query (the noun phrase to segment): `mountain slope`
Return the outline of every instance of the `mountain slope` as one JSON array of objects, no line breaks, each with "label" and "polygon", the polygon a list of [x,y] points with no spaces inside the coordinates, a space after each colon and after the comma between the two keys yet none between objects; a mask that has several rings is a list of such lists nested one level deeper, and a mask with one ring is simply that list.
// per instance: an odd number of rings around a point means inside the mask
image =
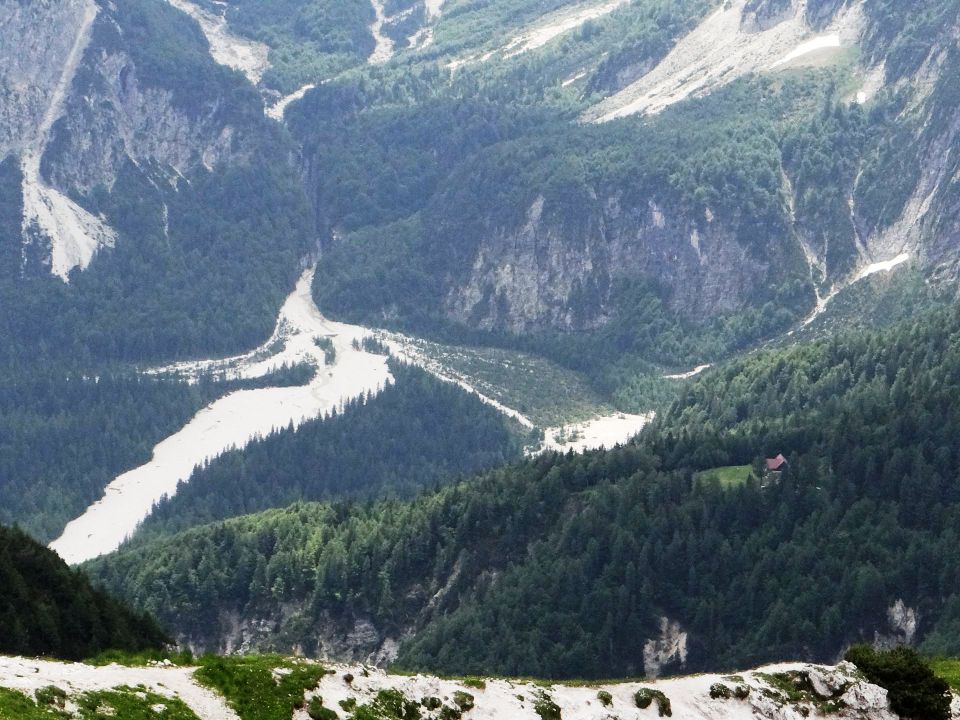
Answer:
[{"label": "mountain slope", "polygon": [[[414,63],[395,68],[385,77],[346,75],[309,92],[286,112],[288,125],[304,146],[308,190],[316,200],[318,231],[332,247],[320,264],[316,297],[324,310],[338,316],[493,342],[522,343],[532,337],[543,352],[555,335],[619,356],[626,351],[677,366],[694,366],[793,330],[872,265],[908,255],[916,267],[951,293],[956,252],[953,141],[955,116],[956,3],[932,1],[910,13],[880,0],[861,2],[736,2],[719,9],[695,3],[670,3],[670,13],[640,1],[616,9],[583,29],[516,57],[489,56],[456,68],[449,81]],[[681,87],[702,61],[716,78],[654,117],[634,114],[601,127],[578,126],[579,112],[618,92],[628,76],[643,84],[659,73]],[[710,23],[723,14],[750,45],[738,66]],[[685,43],[722,59],[663,59]],[[643,350],[609,342],[606,336],[652,333]],[[376,164],[355,163],[359,153],[375,153]],[[322,173],[331,162],[344,170],[334,177]],[[618,33],[630,38],[612,50]]]},{"label": "mountain slope", "polygon": [[[123,3],[6,3],[0,11],[10,35],[0,62],[0,81],[5,89],[0,114],[0,156],[21,164],[22,190],[4,201],[23,205],[23,231],[6,228],[0,243],[7,249],[0,287],[8,311],[0,330],[11,343],[69,357],[141,359],[252,346],[268,334],[277,308],[296,276],[299,259],[310,250],[309,215],[292,160],[295,148],[263,111],[263,101],[242,76],[215,63],[196,23],[163,1],[133,0]],[[109,228],[109,242],[72,235],[99,224]],[[68,13],[82,15],[81,32],[66,38],[59,28],[77,26]],[[29,59],[47,47],[58,50],[35,62]],[[245,307],[245,312],[226,312],[225,307]],[[56,215],[56,223],[44,221],[44,213]]]},{"label": "mountain slope", "polygon": [[51,551],[37,544],[21,531],[0,526],[0,582],[5,590],[0,600],[0,622],[4,629],[0,642],[0,652],[7,654],[24,654],[79,659],[109,649],[143,650],[162,647],[166,640],[165,635],[149,616],[135,614],[116,601],[91,587],[86,577],[68,567]]},{"label": "mountain slope", "polygon": [[[503,673],[562,677],[658,672],[661,667],[713,668],[799,656],[829,660],[851,641],[871,640],[922,642],[951,653],[956,601],[953,587],[958,501],[952,479],[958,418],[951,399],[957,391],[960,315],[954,309],[910,326],[754,356],[698,378],[669,413],[645,431],[635,446],[577,456],[546,456],[485,475],[409,503],[350,506],[302,505],[211,525],[120,552],[89,567],[106,587],[167,621],[181,639],[200,647],[295,647],[320,655],[394,657],[405,666],[471,674],[494,668]],[[750,463],[787,453],[790,471],[774,478],[746,467],[734,473],[733,486],[712,482],[710,469]]]}]

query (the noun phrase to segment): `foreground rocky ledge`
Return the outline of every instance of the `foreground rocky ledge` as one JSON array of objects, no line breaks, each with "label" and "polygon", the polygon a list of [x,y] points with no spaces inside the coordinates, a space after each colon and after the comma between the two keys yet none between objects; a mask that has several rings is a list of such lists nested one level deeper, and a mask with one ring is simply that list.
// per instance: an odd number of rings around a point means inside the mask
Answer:
[{"label": "foreground rocky ledge", "polygon": [[[266,685],[280,687],[284,678],[301,668],[314,668],[301,703],[298,689],[291,699],[291,720],[328,720],[358,718],[369,720],[623,720],[670,717],[688,720],[800,720],[808,718],[899,720],[890,709],[886,690],[865,680],[853,664],[843,663],[834,667],[797,663],[771,665],[737,674],[707,674],[658,680],[584,684],[486,678],[444,679],[432,676],[391,674],[362,665],[320,665],[314,661],[266,656],[250,659],[265,666]],[[185,714],[175,715],[200,720],[245,720],[243,710],[196,680],[194,667],[177,667],[164,660],[145,667],[107,666],[103,667],[21,658],[0,657],[0,692],[21,692],[30,699],[53,688],[61,695],[58,717],[88,717],[77,710],[85,693],[114,690],[142,700],[158,718],[167,714],[169,702],[180,703]],[[960,699],[954,698],[951,717],[960,719]]]},{"label": "foreground rocky ledge", "polygon": [[[850,662],[833,667],[788,662],[730,675],[707,674],[650,681],[631,681],[590,685],[499,679],[448,680],[424,675],[409,676],[395,675],[358,665],[337,665],[322,679],[317,689],[307,697],[321,697],[323,706],[345,719],[353,708],[365,706],[376,714],[377,707],[400,699],[417,704],[424,718],[469,718],[475,720],[538,720],[629,720],[670,716],[687,720],[749,719],[796,720],[821,717],[881,720],[899,720],[889,708],[886,689],[867,682]],[[960,717],[960,702],[953,700],[953,717]],[[308,720],[306,710],[297,716],[297,720]]]}]

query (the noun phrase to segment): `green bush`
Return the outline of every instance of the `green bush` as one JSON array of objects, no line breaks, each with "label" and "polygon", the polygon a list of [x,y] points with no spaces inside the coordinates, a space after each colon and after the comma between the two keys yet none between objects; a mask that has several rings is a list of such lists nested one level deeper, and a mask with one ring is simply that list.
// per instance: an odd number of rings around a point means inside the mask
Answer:
[{"label": "green bush", "polygon": [[67,697],[67,693],[59,687],[53,685],[38,689],[34,692],[38,704],[48,706],[54,706],[58,708],[63,708]]},{"label": "green bush", "polygon": [[421,705],[431,711],[439,709],[442,705],[442,701],[438,698],[434,696],[424,697],[421,701]]},{"label": "green bush", "polygon": [[612,696],[609,692],[602,690],[597,692],[597,697],[601,704],[605,707],[611,706],[613,701]]},{"label": "green bush", "polygon": [[948,720],[951,716],[950,710],[951,696],[949,685],[942,679],[936,676],[926,662],[911,648],[902,647],[887,651],[877,651],[868,646],[860,645],[852,648],[845,654],[845,659],[855,664],[869,681],[886,689],[888,693],[891,709],[900,716],[912,720]]},{"label": "green bush", "polygon": [[486,682],[483,678],[475,677],[467,677],[462,680],[463,685],[471,688],[478,689],[482,690],[486,688]]},{"label": "green bush", "polygon": [[561,720],[561,709],[546,692],[540,691],[536,697],[534,705],[535,712],[539,715],[542,720]]},{"label": "green bush", "polygon": [[733,692],[729,687],[722,683],[716,683],[710,686],[710,697],[713,699],[729,699],[733,696]]},{"label": "green bush", "polygon": [[277,656],[264,656],[231,657],[204,656],[200,660],[200,666],[195,676],[200,682],[220,692],[243,720],[287,720],[294,710],[303,707],[305,690],[314,689],[325,672],[321,666],[311,663],[301,663]]},{"label": "green bush", "polygon": [[418,703],[409,701],[400,690],[392,689],[379,691],[371,703],[356,707],[353,713],[353,720],[419,720],[422,716]]},{"label": "green bush", "polygon": [[338,716],[335,711],[324,706],[322,698],[317,695],[310,700],[307,710],[307,712],[311,720],[337,720]]},{"label": "green bush", "polygon": [[646,688],[642,688],[634,694],[635,702],[638,708],[643,709],[650,707],[654,700],[656,701],[659,715],[661,717],[672,717],[672,710],[670,701],[662,691]]},{"label": "green bush", "polygon": [[462,691],[455,691],[453,694],[453,702],[459,707],[462,712],[466,712],[470,710],[474,707],[474,702],[475,698],[472,694]]}]

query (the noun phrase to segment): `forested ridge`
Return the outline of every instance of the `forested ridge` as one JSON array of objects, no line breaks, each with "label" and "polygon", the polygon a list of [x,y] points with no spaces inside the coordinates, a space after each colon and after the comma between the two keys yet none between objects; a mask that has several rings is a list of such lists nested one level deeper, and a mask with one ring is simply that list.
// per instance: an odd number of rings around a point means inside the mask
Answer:
[{"label": "forested ridge", "polygon": [[279,431],[241,450],[232,451],[197,469],[175,496],[159,503],[138,531],[135,542],[212,521],[276,507],[284,507],[295,501],[346,498],[409,497],[424,489],[455,481],[466,474],[518,459],[524,435],[497,410],[454,385],[437,380],[418,368],[391,361],[390,368],[395,381],[376,396],[352,400],[339,412],[292,430]]},{"label": "forested ridge", "polygon": [[0,599],[0,653],[45,656],[78,660],[108,649],[116,649],[134,651],[159,648],[168,640],[150,616],[134,613],[110,597],[92,588],[87,578],[80,572],[69,568],[55,553],[39,545],[20,530],[0,526],[0,585],[3,589]]},{"label": "forested ridge", "polygon": [[[689,633],[687,669],[742,666],[788,657],[830,661],[848,643],[891,632],[886,611],[898,600],[917,610],[924,649],[955,653],[958,614],[956,539],[960,534],[960,497],[956,490],[958,414],[954,400],[960,384],[960,313],[954,308],[891,331],[844,336],[806,346],[759,353],[704,376],[632,446],[577,456],[548,455],[495,471],[409,502],[322,505],[304,504],[190,530],[92,563],[87,567],[99,583],[165,620],[179,635],[216,643],[225,611],[266,616],[282,602],[302,608],[295,623],[281,626],[276,643],[310,641],[312,624],[323,618],[368,617],[387,634],[416,630],[401,646],[400,665],[445,672],[600,677],[643,672],[643,641],[658,637],[660,617],[669,617]],[[791,462],[779,479],[744,471],[742,481],[722,487],[701,470],[751,462],[780,452]]]}]

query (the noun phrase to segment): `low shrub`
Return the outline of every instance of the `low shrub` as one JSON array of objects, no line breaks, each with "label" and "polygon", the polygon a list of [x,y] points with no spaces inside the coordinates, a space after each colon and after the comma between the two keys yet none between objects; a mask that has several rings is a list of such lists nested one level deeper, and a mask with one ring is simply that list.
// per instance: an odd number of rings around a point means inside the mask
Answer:
[{"label": "low shrub", "polygon": [[613,700],[612,696],[609,692],[602,690],[597,692],[597,697],[599,701],[604,707],[608,707],[612,704]]},{"label": "low shrub", "polygon": [[64,707],[67,699],[67,693],[59,687],[53,685],[38,689],[35,692],[36,701],[40,705],[45,706],[49,706],[61,709]]},{"label": "low shrub", "polygon": [[716,683],[711,685],[709,693],[712,699],[729,699],[733,697],[733,691],[726,685],[722,683]]},{"label": "low shrub", "polygon": [[324,707],[322,697],[316,696],[311,699],[307,708],[307,712],[311,720],[337,720],[338,716],[336,712],[330,708]]},{"label": "low shrub", "polygon": [[646,688],[641,688],[634,694],[635,703],[639,709],[646,709],[656,700],[659,716],[662,717],[672,717],[672,710],[670,701],[662,691]]},{"label": "low shrub", "polygon": [[534,710],[540,716],[541,720],[561,720],[561,709],[546,692],[540,691],[537,695],[534,704]]},{"label": "low shrub", "polygon": [[473,708],[475,699],[473,695],[463,691],[455,691],[453,694],[453,703],[458,706],[462,712],[467,712]]},{"label": "low shrub", "polygon": [[891,709],[899,716],[913,720],[948,720],[951,716],[950,708],[951,696],[949,685],[935,674],[927,663],[913,649],[902,647],[887,651],[878,651],[864,645],[852,647],[845,655],[845,659],[857,666],[869,682],[887,689]]},{"label": "low shrub", "polygon": [[427,709],[431,711],[439,709],[442,705],[442,701],[437,697],[432,696],[428,697],[424,697],[421,701],[421,705]]}]

